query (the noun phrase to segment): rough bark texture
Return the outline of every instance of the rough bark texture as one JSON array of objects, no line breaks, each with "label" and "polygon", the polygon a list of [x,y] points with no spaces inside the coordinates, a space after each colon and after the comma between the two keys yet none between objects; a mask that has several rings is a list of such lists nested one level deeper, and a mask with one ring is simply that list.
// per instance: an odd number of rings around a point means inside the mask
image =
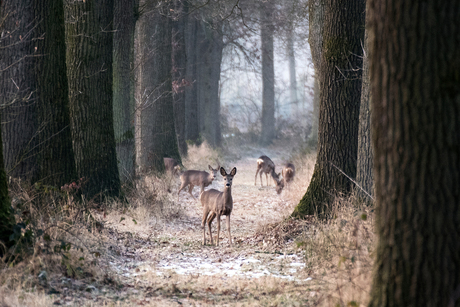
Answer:
[{"label": "rough bark texture", "polygon": [[34,56],[33,29],[37,24],[34,14],[31,0],[7,0],[1,2],[2,30],[0,54],[0,100],[2,115],[3,145],[5,165],[5,169],[9,176],[15,177],[30,181],[35,175],[37,170],[36,165],[38,119],[36,107],[35,79],[33,72]]},{"label": "rough bark texture", "polygon": [[40,55],[34,58],[34,76],[36,84],[37,109],[38,113],[39,125],[37,152],[37,173],[32,181],[39,181],[47,185],[61,186],[76,179],[76,172],[70,125],[68,85],[66,67],[66,56],[64,10],[63,1],[44,0],[34,2],[34,11],[39,22],[34,29],[35,37],[44,37],[35,41],[35,53]]},{"label": "rough bark texture", "polygon": [[362,45],[364,34],[364,21],[365,1],[349,1],[327,0],[325,4],[325,20],[323,32],[323,43],[320,74],[320,105],[318,143],[318,152],[314,172],[309,186],[305,194],[293,212],[293,216],[300,218],[317,213],[321,215],[327,214],[335,195],[345,195],[351,191],[352,183],[342,172],[353,179],[356,174],[356,163],[357,151],[359,110],[361,89]]},{"label": "rough bark texture", "polygon": [[308,39],[315,71],[314,91],[313,104],[312,129],[308,139],[309,144],[313,144],[316,146],[318,139],[318,120],[319,116],[320,94],[320,85],[319,81],[320,75],[320,68],[323,37],[322,33],[324,20],[324,0],[311,0],[309,3],[309,37]]},{"label": "rough bark texture", "polygon": [[114,30],[113,43],[114,47],[113,54],[113,96],[114,128],[119,175],[122,181],[128,180],[134,176],[135,148],[134,141],[134,110],[135,104],[134,100],[133,79],[134,39],[134,33],[138,7],[138,0],[116,0],[114,3]]},{"label": "rough bark texture", "polygon": [[198,52],[197,79],[197,100],[199,104],[199,128],[202,139],[207,141],[213,147],[219,147],[221,143],[220,112],[219,87],[221,61],[223,48],[222,33],[218,30],[219,26],[217,25],[210,27],[208,22],[201,22],[198,26],[196,35]]},{"label": "rough bark texture", "polygon": [[[7,179],[6,174],[4,169],[3,150],[2,142],[0,142],[0,241],[8,248],[11,244],[9,238],[12,233],[13,235],[13,227],[15,223],[15,220],[8,195],[8,190]],[[0,243],[0,258],[3,257],[4,252],[4,248]],[[0,127],[0,136],[1,134],[1,125]]]},{"label": "rough bark texture", "polygon": [[371,116],[370,104],[371,96],[370,90],[369,67],[368,29],[365,30],[364,48],[363,65],[362,84],[361,99],[359,121],[358,144],[357,171],[356,181],[360,187],[355,187],[355,194],[359,201],[369,205],[373,204],[374,190],[373,165],[373,149],[371,145],[371,126],[370,122]]},{"label": "rough bark texture", "polygon": [[86,181],[81,190],[87,199],[92,199],[98,195],[97,201],[101,201],[103,196],[118,197],[120,190],[120,182],[118,173],[113,125],[112,77],[113,53],[112,42],[113,2],[108,0],[98,1],[94,0],[78,1],[68,0],[65,7],[66,19],[67,54],[67,70],[69,83],[70,107],[72,135],[77,171],[78,176]]},{"label": "rough bark texture", "polygon": [[173,94],[174,104],[175,126],[179,151],[182,157],[187,155],[186,130],[185,122],[186,118],[185,107],[185,91],[188,84],[186,76],[187,58],[186,51],[185,34],[188,18],[188,3],[179,0],[175,0],[174,5],[174,13],[172,23],[172,51],[173,49],[172,62],[173,67],[172,70]]},{"label": "rough bark texture", "polygon": [[274,30],[273,25],[273,4],[269,1],[260,6],[261,38],[262,66],[262,82],[263,86],[262,93],[262,107],[261,130],[261,145],[269,145],[273,140],[275,136],[275,97],[274,84],[275,80],[274,71],[274,58],[273,35]]},{"label": "rough bark texture", "polygon": [[371,29],[369,45],[371,50],[372,110],[373,143],[375,158],[375,186],[377,214],[376,232],[379,238],[377,249],[370,306],[460,306],[460,101],[460,2],[455,0],[447,1],[425,1],[371,0],[369,13]]},{"label": "rough bark texture", "polygon": [[142,56],[142,62],[139,74],[140,78],[137,83],[139,93],[143,93],[136,110],[137,130],[139,141],[137,151],[139,172],[164,172],[164,166],[163,157],[175,158],[181,164],[181,159],[178,149],[174,123],[174,117],[171,74],[172,64],[171,22],[167,14],[166,7],[152,9],[143,14],[140,29],[140,41]]}]

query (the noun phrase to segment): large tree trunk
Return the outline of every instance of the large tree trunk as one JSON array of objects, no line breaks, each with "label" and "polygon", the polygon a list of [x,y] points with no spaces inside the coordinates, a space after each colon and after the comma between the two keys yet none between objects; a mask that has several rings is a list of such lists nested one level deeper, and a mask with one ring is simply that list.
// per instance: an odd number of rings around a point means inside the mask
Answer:
[{"label": "large tree trunk", "polygon": [[[4,244],[7,248],[11,246],[11,243],[9,239],[11,234],[13,234],[13,227],[15,223],[15,220],[8,195],[8,190],[7,179],[6,174],[4,168],[3,151],[3,147],[0,139],[0,242]],[[2,245],[0,243],[0,258],[2,258],[5,251]],[[1,125],[0,127],[0,137],[1,135]]]},{"label": "large tree trunk", "polygon": [[370,25],[371,75],[373,144],[375,157],[375,187],[377,215],[376,231],[380,239],[375,254],[374,275],[370,306],[460,306],[460,110],[460,2],[456,0],[444,1],[424,0],[423,5],[418,1],[372,0],[370,4]]},{"label": "large tree trunk", "polygon": [[263,86],[262,93],[262,107],[261,130],[261,145],[269,145],[273,140],[275,136],[275,98],[274,83],[275,79],[274,72],[274,58],[273,35],[274,28],[273,27],[273,3],[270,1],[262,5],[260,9],[261,35],[262,69],[262,82]]},{"label": "large tree trunk", "polygon": [[82,190],[87,199],[99,197],[96,201],[101,201],[104,196],[113,197],[119,197],[120,183],[117,165],[113,121],[112,79],[113,55],[112,25],[113,21],[113,2],[108,0],[86,0],[85,2],[68,0],[66,6],[67,67],[69,81],[71,122],[73,145],[78,176],[86,181]]},{"label": "large tree trunk", "polygon": [[34,74],[36,82],[37,106],[40,129],[38,136],[37,168],[38,172],[33,181],[39,181],[50,185],[61,186],[76,179],[76,172],[70,125],[68,80],[67,82],[64,10],[63,1],[45,0],[34,2],[34,12],[40,21],[34,31],[36,37],[44,37],[35,41],[36,53],[44,56],[35,57]]},{"label": "large tree trunk", "polygon": [[147,9],[145,14],[141,17],[140,38],[142,64],[140,68],[139,92],[142,93],[141,99],[136,111],[136,115],[139,132],[139,141],[137,151],[139,155],[138,165],[140,172],[164,172],[164,166],[163,157],[169,157],[181,161],[178,149],[174,123],[174,118],[171,71],[172,67],[171,22],[167,14],[167,7]]},{"label": "large tree trunk", "polygon": [[[66,72],[64,16],[63,3],[58,1],[19,2],[13,7],[7,0],[1,10],[8,13],[4,30],[13,34],[4,36],[1,42],[6,44],[1,57],[3,64],[12,63],[3,73],[2,86],[4,93],[2,103],[7,105],[4,111],[5,148],[6,166],[11,176],[35,182],[39,181],[45,184],[59,186],[69,182],[76,177],[70,127],[68,88]],[[20,11],[21,21],[17,23],[18,13]]]},{"label": "large tree trunk", "polygon": [[185,32],[186,52],[187,56],[186,71],[186,79],[189,84],[185,90],[185,136],[186,140],[196,144],[200,143],[199,117],[198,100],[197,87],[198,89],[197,80],[197,68],[198,64],[197,45],[197,33],[200,22],[195,16],[189,14],[187,25]]},{"label": "large tree trunk", "polygon": [[186,28],[188,21],[188,3],[179,0],[175,0],[174,6],[174,17],[172,23],[172,51],[173,49],[172,62],[173,67],[172,70],[173,94],[174,103],[175,125],[178,146],[181,156],[187,156],[186,130],[186,112],[185,108],[186,88],[188,84],[186,76],[187,59],[185,38]]},{"label": "large tree trunk", "polygon": [[358,137],[359,111],[361,90],[362,56],[362,43],[364,36],[364,26],[365,0],[355,1],[326,0],[325,5],[325,20],[323,32],[323,46],[321,59],[320,80],[320,105],[318,143],[318,152],[314,172],[309,186],[305,194],[293,212],[293,216],[298,218],[317,213],[322,216],[327,214],[335,195],[346,195],[351,191],[352,183],[346,176],[354,178],[356,174],[356,164]]},{"label": "large tree trunk", "polygon": [[323,34],[324,12],[325,7],[324,0],[311,0],[309,3],[309,37],[308,39],[315,71],[314,90],[313,104],[312,125],[312,129],[308,139],[308,143],[316,145],[318,140],[318,123],[319,117],[320,95],[320,90],[321,92],[319,77],[320,79],[320,70],[323,40]]},{"label": "large tree trunk", "polygon": [[213,147],[219,147],[221,143],[220,114],[219,85],[221,64],[223,47],[222,34],[217,30],[211,28],[205,22],[201,22],[197,30],[197,36],[198,52],[200,60],[197,69],[197,93],[199,105],[199,125],[202,138],[208,142]]},{"label": "large tree trunk", "polygon": [[359,121],[358,144],[357,173],[356,180],[359,186],[355,188],[356,196],[360,202],[371,205],[373,201],[374,192],[373,175],[373,150],[371,144],[371,126],[370,122],[371,114],[370,105],[371,95],[370,90],[369,67],[368,29],[365,30],[365,31],[363,64],[362,87]]},{"label": "large tree trunk", "polygon": [[38,119],[36,107],[36,86],[33,71],[34,57],[33,28],[37,25],[31,0],[6,0],[1,2],[2,32],[0,54],[0,70],[1,74],[0,85],[0,102],[2,110],[2,117],[3,145],[5,165],[5,169],[9,176],[16,177],[30,181],[34,178],[37,170],[36,156],[38,139],[37,135],[38,129]]},{"label": "large tree trunk", "polygon": [[134,34],[138,4],[138,0],[116,0],[114,3],[114,31],[113,42],[114,46],[113,61],[113,99],[114,121],[114,129],[118,162],[118,168],[121,180],[124,181],[128,180],[134,176],[135,149],[134,142],[134,99],[133,82],[134,38]]}]

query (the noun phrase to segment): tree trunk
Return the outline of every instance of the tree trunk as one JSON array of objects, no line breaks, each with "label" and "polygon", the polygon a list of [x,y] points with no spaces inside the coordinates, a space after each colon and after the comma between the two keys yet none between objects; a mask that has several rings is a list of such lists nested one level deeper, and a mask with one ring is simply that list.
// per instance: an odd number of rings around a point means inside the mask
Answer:
[{"label": "tree trunk", "polygon": [[[9,239],[11,234],[13,234],[13,227],[15,224],[15,220],[8,195],[7,177],[3,165],[4,165],[3,154],[3,147],[0,139],[0,240],[7,248],[11,246],[11,243]],[[5,251],[2,245],[0,243],[0,258],[3,257]],[[0,137],[1,135],[1,125],[0,127]]]},{"label": "tree trunk", "polygon": [[369,74],[369,65],[368,30],[365,30],[364,48],[363,65],[362,84],[361,99],[359,121],[358,144],[357,173],[356,181],[360,187],[355,187],[356,196],[360,202],[370,205],[373,203],[374,192],[373,173],[373,150],[371,144],[371,127],[370,120],[371,116],[370,103],[371,98]]},{"label": "tree trunk", "polygon": [[15,177],[30,181],[34,178],[37,171],[36,163],[38,122],[36,103],[36,86],[33,72],[34,56],[33,28],[37,25],[31,0],[6,0],[1,2],[2,32],[0,54],[0,68],[1,74],[0,83],[0,102],[2,110],[2,116],[3,144],[5,169],[9,176]]},{"label": "tree trunk", "polygon": [[67,71],[69,81],[70,109],[73,145],[78,176],[86,181],[81,190],[87,199],[98,197],[96,201],[102,201],[104,196],[113,197],[119,197],[120,185],[116,157],[115,141],[113,123],[112,69],[113,65],[112,25],[113,21],[113,2],[108,0],[88,0],[84,2],[68,0],[66,7]]},{"label": "tree trunk", "polygon": [[320,70],[323,40],[323,35],[324,11],[325,7],[324,0],[311,0],[309,3],[309,37],[308,39],[315,71],[314,92],[313,103],[312,126],[311,132],[308,138],[308,143],[316,146],[318,139],[318,124],[320,100],[320,84],[319,80],[320,76]]},{"label": "tree trunk", "polygon": [[377,217],[376,230],[379,240],[375,254],[374,275],[370,306],[460,306],[460,103],[460,18],[460,2],[455,0],[445,1],[424,1],[422,5],[419,1],[373,0],[370,4],[370,39],[369,44],[371,52],[370,74],[372,98],[372,139],[375,157],[375,188]]},{"label": "tree trunk", "polygon": [[185,103],[186,88],[188,84],[186,76],[187,58],[186,51],[185,34],[188,18],[188,4],[178,0],[175,0],[174,17],[172,23],[172,51],[173,49],[172,62],[173,67],[172,69],[173,95],[174,103],[175,125],[178,146],[181,156],[187,156],[186,130],[186,126],[185,122],[186,118]]},{"label": "tree trunk", "polygon": [[291,116],[295,116],[298,114],[299,110],[297,92],[296,70],[295,68],[296,64],[295,60],[294,37],[292,26],[291,25],[287,35],[287,49],[289,65],[290,95],[290,110]]},{"label": "tree trunk", "polygon": [[262,84],[263,82],[262,105],[261,132],[261,145],[269,145],[273,140],[275,136],[275,100],[274,83],[275,79],[274,72],[274,63],[273,30],[273,5],[270,1],[261,6],[260,12],[261,16],[261,41],[262,63]]},{"label": "tree trunk", "polygon": [[174,116],[172,90],[172,80],[171,76],[172,64],[171,23],[167,13],[167,7],[157,7],[146,12],[142,17],[142,24],[140,29],[142,54],[141,79],[139,83],[140,93],[144,94],[137,108],[137,116],[140,141],[138,150],[140,157],[138,163],[140,172],[154,171],[160,173],[164,171],[163,157],[175,158],[181,164],[181,158],[178,149],[174,123]]},{"label": "tree trunk", "polygon": [[197,34],[199,22],[195,16],[189,14],[187,25],[185,32],[186,52],[187,56],[186,71],[186,79],[189,84],[185,90],[185,136],[186,140],[196,144],[201,143],[199,127],[199,117],[197,85],[197,68],[198,64],[197,45]]},{"label": "tree trunk", "polygon": [[318,152],[314,172],[309,186],[305,194],[295,209],[292,215],[299,218],[317,213],[321,216],[326,216],[336,195],[346,195],[350,193],[353,184],[346,176],[354,178],[356,174],[356,164],[358,136],[359,112],[361,88],[362,58],[362,42],[364,38],[364,25],[365,1],[350,1],[326,0],[325,5],[325,19],[323,33],[323,43],[320,74],[320,105],[318,143]]},{"label": "tree trunk", "polygon": [[135,148],[134,143],[134,99],[133,82],[134,38],[134,34],[138,4],[138,0],[116,0],[114,3],[114,32],[113,41],[114,45],[113,60],[113,95],[114,129],[120,179],[124,181],[131,179],[134,175]]},{"label": "tree trunk", "polygon": [[199,125],[202,138],[208,142],[213,147],[219,147],[221,143],[220,114],[219,85],[221,64],[223,47],[222,34],[218,31],[208,26],[209,23],[201,22],[198,28],[197,33],[198,54],[200,55],[200,60],[197,69],[197,91],[199,106]]},{"label": "tree trunk", "polygon": [[37,167],[38,171],[33,181],[41,181],[42,183],[59,187],[76,179],[76,172],[70,125],[69,102],[69,94],[66,67],[66,56],[64,10],[63,1],[44,0],[34,2],[34,12],[40,21],[34,29],[35,37],[44,37],[35,41],[35,52],[42,56],[35,57],[34,74],[36,82],[37,107],[40,126],[38,137]]}]

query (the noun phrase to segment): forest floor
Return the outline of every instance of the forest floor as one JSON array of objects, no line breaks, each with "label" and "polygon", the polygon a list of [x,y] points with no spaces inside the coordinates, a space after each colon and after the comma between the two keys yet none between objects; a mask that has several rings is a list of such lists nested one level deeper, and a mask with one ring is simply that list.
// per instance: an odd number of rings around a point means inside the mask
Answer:
[{"label": "forest floor", "polygon": [[[236,154],[221,164],[228,172],[233,167],[238,168],[232,185],[233,207],[231,218],[231,232],[234,246],[229,245],[225,217],[222,221],[219,246],[202,245],[203,233],[201,226],[202,207],[198,199],[200,190],[195,186],[193,193],[197,200],[183,190],[177,199],[177,192],[180,182],[178,177],[169,178],[165,203],[161,210],[165,211],[160,218],[145,206],[106,213],[95,214],[104,226],[100,236],[105,251],[98,257],[96,273],[104,278],[78,280],[63,276],[49,280],[46,295],[32,298],[34,306],[64,305],[77,306],[321,306],[356,306],[366,301],[370,275],[369,246],[351,250],[347,247],[327,251],[321,257],[316,250],[305,248],[307,244],[312,246],[316,244],[308,240],[322,232],[318,246],[326,241],[342,240],[347,246],[349,242],[338,235],[348,223],[350,231],[343,231],[350,240],[357,243],[356,233],[352,233],[357,226],[368,232],[369,224],[358,226],[355,217],[344,217],[337,225],[341,229],[334,234],[324,233],[313,220],[297,221],[287,219],[307,188],[314,164],[314,156],[302,161],[305,165],[297,165],[297,176],[292,186],[278,195],[271,180],[268,187],[264,174],[262,187],[258,178],[255,186],[256,159],[263,154],[270,156],[280,172],[282,163],[288,162],[289,149],[248,149],[244,155]],[[23,300],[18,298],[0,301],[0,306],[21,306],[25,301],[22,293]],[[363,253],[367,247],[366,260],[357,265],[358,261],[346,261]],[[223,189],[222,178],[219,173],[217,180],[208,188]],[[206,159],[189,162],[205,169]],[[216,219],[212,225],[214,239],[216,235]],[[314,262],[324,256],[327,260]],[[6,291],[0,287],[0,296]]]}]

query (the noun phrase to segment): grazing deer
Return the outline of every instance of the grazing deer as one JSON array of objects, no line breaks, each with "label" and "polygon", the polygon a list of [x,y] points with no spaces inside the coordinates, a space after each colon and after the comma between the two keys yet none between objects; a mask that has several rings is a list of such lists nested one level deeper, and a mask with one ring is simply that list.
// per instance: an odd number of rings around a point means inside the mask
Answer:
[{"label": "grazing deer", "polygon": [[225,184],[223,192],[213,189],[208,190],[201,193],[200,198],[203,208],[203,214],[201,227],[203,228],[203,245],[206,245],[206,222],[208,226],[211,244],[213,244],[211,229],[211,223],[217,216],[217,232],[216,247],[219,243],[221,216],[225,214],[230,246],[232,246],[232,241],[230,229],[230,217],[233,207],[233,201],[231,193],[232,182],[237,170],[235,166],[228,175],[223,167],[221,167],[220,172],[224,179]]},{"label": "grazing deer", "polygon": [[164,157],[164,163],[166,172],[172,174],[172,175],[176,175],[180,169],[180,165],[179,164],[175,159],[171,158]]},{"label": "grazing deer", "polygon": [[282,174],[283,178],[277,182],[276,191],[279,195],[280,194],[284,187],[288,185],[293,179],[295,175],[295,166],[291,163],[286,163],[283,168],[282,170]]},{"label": "grazing deer", "polygon": [[203,193],[205,187],[209,186],[216,177],[220,166],[217,167],[217,169],[213,169],[209,164],[208,166],[210,172],[194,170],[189,170],[182,173],[180,177],[181,183],[180,188],[178,192],[178,201],[179,199],[179,195],[180,191],[184,189],[187,186],[189,186],[189,192],[192,197],[195,198],[192,193],[193,187],[196,186],[201,186],[201,193]]},{"label": "grazing deer", "polygon": [[268,157],[264,155],[261,155],[257,160],[257,170],[255,176],[255,184],[256,186],[257,175],[260,170],[260,180],[261,186],[263,186],[262,181],[262,174],[265,173],[266,177],[267,185],[268,187],[268,174],[270,174],[276,185],[278,181],[279,183],[279,175],[281,174],[276,174],[275,169],[275,165],[273,161]]}]

